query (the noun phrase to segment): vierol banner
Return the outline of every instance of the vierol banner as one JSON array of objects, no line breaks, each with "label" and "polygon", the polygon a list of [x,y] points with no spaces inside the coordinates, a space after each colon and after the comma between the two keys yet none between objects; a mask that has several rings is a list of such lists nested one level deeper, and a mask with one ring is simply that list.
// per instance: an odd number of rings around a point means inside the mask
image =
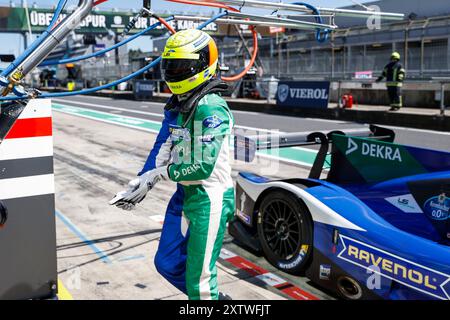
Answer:
[{"label": "vierol banner", "polygon": [[324,109],[328,108],[330,86],[330,82],[322,81],[308,82],[310,81],[286,82],[280,81],[278,86],[277,99],[277,105],[282,106],[300,108],[320,108]]}]

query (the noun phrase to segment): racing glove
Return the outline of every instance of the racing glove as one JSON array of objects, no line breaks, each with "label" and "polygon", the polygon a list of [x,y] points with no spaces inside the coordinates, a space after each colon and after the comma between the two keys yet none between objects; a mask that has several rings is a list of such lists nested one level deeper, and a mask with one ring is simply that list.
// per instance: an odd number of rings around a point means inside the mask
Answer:
[{"label": "racing glove", "polygon": [[115,197],[109,202],[110,205],[114,205],[121,209],[129,211],[133,209],[135,205],[143,201],[150,190],[160,181],[164,179],[168,179],[168,172],[167,167],[160,167],[145,173],[139,177],[130,181],[128,185],[128,189],[124,191],[117,193]]}]

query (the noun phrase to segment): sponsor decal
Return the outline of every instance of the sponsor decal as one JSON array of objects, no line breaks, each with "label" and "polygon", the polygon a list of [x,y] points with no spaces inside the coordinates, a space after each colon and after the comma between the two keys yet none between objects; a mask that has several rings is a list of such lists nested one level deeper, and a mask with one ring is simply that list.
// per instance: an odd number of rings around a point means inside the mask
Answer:
[{"label": "sponsor decal", "polygon": [[320,271],[319,276],[321,280],[330,280],[331,274],[331,266],[329,265],[320,265]]},{"label": "sponsor decal", "polygon": [[[81,28],[107,28],[114,27],[122,23],[122,16],[112,18],[108,15],[90,14],[80,25]],[[47,27],[50,23],[53,17],[53,12],[39,12],[34,10],[30,12],[30,24],[33,28],[31,29],[36,30],[35,26],[36,27]],[[67,17],[67,13],[62,13],[58,20],[61,21]],[[116,23],[116,18],[120,18],[120,23]],[[23,8],[17,8],[20,10]]]},{"label": "sponsor decal", "polygon": [[153,91],[153,85],[150,83],[145,83],[139,82],[135,85],[137,86],[137,90],[138,92],[142,91],[146,92]]},{"label": "sponsor decal", "polygon": [[[429,172],[422,163],[420,153],[416,153],[415,148],[395,144],[387,142],[355,137],[348,137],[340,135],[333,135],[333,143],[339,151],[339,156],[345,158],[344,164],[340,169],[335,171],[336,179],[342,181],[355,182],[359,181],[368,183],[379,182],[412,175],[416,175]],[[416,200],[421,204],[424,202]]]},{"label": "sponsor decal", "polygon": [[191,135],[189,129],[181,127],[181,126],[172,125],[169,127],[169,131],[171,135],[172,140],[175,141],[181,140],[186,141],[190,141],[191,139]]},{"label": "sponsor decal", "polygon": [[207,117],[207,118],[203,120],[203,123],[204,127],[211,129],[214,129],[219,127],[223,122],[224,121],[217,116],[215,115],[213,116]]},{"label": "sponsor decal", "polygon": [[279,85],[278,90],[278,97],[280,102],[285,102],[287,99],[289,95],[289,86],[284,84],[283,85]]},{"label": "sponsor decal", "polygon": [[282,269],[291,269],[296,267],[302,263],[305,257],[308,252],[309,246],[307,245],[302,245],[299,254],[295,260],[291,262],[287,263],[280,262],[278,263],[278,267]]},{"label": "sponsor decal", "polygon": [[245,203],[247,199],[246,193],[244,192],[243,191],[240,197],[240,209],[243,210],[245,209]]},{"label": "sponsor decal", "polygon": [[191,175],[197,172],[201,167],[199,164],[194,164],[186,168],[183,168],[181,173],[184,177],[185,176]]},{"label": "sponsor decal", "polygon": [[176,170],[174,170],[174,173],[175,177],[173,178],[178,179],[180,176],[180,172]]},{"label": "sponsor decal", "polygon": [[250,226],[251,224],[251,217],[242,211],[238,209],[236,212],[236,215],[246,224]]},{"label": "sponsor decal", "polygon": [[447,220],[450,216],[449,214],[450,210],[450,198],[444,193],[438,196],[434,197],[427,200],[424,205],[424,211],[431,219],[441,221]]},{"label": "sponsor decal", "polygon": [[363,71],[361,72],[355,72],[355,76],[354,74],[355,79],[362,80],[372,79],[373,77],[373,71]]},{"label": "sponsor decal", "polygon": [[183,155],[185,155],[186,152],[184,147],[180,145],[175,145],[172,150],[171,153],[171,162],[176,164],[180,164],[182,163]]},{"label": "sponsor decal", "polygon": [[[173,23],[176,23],[176,29],[180,30],[195,29],[201,24],[198,22],[182,20],[177,20],[177,21]],[[206,31],[217,31],[218,29],[218,25],[214,23],[207,26],[203,29],[201,30]],[[172,21],[168,22],[170,23],[174,22]],[[158,20],[154,20],[157,22],[158,22]],[[151,22],[152,24],[154,23],[152,22]]]},{"label": "sponsor decal", "polygon": [[406,213],[423,213],[422,209],[420,207],[414,198],[412,194],[407,194],[405,195],[397,196],[386,198],[385,200],[397,208]]},{"label": "sponsor decal", "polygon": [[346,155],[348,155],[358,150],[358,146],[354,141],[353,139],[349,138],[348,141],[348,145],[346,153]]},{"label": "sponsor decal", "polygon": [[290,81],[288,82],[280,82],[278,86],[277,95],[277,104],[281,106],[300,108],[328,108],[330,82],[324,81]]},{"label": "sponsor decal", "polygon": [[173,89],[182,89],[182,85],[178,85],[171,83],[167,83],[170,88]]},{"label": "sponsor decal", "polygon": [[167,58],[171,57],[171,53],[175,53],[175,50],[171,49],[173,50],[168,50],[168,51],[163,53],[163,57],[166,58]]},{"label": "sponsor decal", "polygon": [[203,77],[206,78],[209,76],[210,70],[211,69],[206,69],[204,72]]},{"label": "sponsor decal", "polygon": [[348,141],[348,145],[346,155],[350,155],[356,151],[360,150],[360,154],[363,156],[392,161],[396,161],[401,163],[403,162],[401,153],[398,147],[366,142],[362,142],[361,149],[359,146],[353,139],[349,138]]},{"label": "sponsor decal", "polygon": [[[2,31],[9,32],[28,31],[28,20],[33,32],[41,32],[43,28],[49,25],[55,13],[50,9],[30,8],[28,12],[23,8],[11,8],[3,6],[0,8],[2,20]],[[114,32],[121,31],[116,29],[123,29],[128,22],[135,18],[135,14],[126,11],[118,12],[95,11],[88,15],[84,20],[80,22],[80,28],[75,29],[77,33],[104,33],[104,29],[113,29]],[[148,18],[144,17],[140,17],[137,21],[130,33],[134,34],[141,30],[148,28],[148,26],[158,22],[156,18],[152,17]],[[201,22],[182,20],[169,21],[169,24],[178,30],[196,29]],[[149,32],[150,35],[157,36],[164,32],[164,26],[159,26]],[[213,22],[202,30],[217,32],[219,26]],[[60,22],[67,17],[71,10],[64,10],[57,21]]]},{"label": "sponsor decal", "polygon": [[202,136],[198,137],[198,141],[202,143],[211,143],[215,141],[215,137],[212,135],[204,135],[206,136]]},{"label": "sponsor decal", "polygon": [[[450,275],[445,274],[427,267],[408,260],[349,237],[340,235],[340,238],[343,248],[337,257],[362,268],[379,274],[383,277],[393,280],[408,287],[442,300],[446,300],[450,299],[449,291],[450,289]],[[380,271],[375,271],[378,267]]]},{"label": "sponsor decal", "polygon": [[240,209],[237,209],[236,213],[239,218],[245,223],[248,225],[251,225],[251,216],[247,214],[244,212],[245,208],[245,204],[247,199],[245,192],[243,192],[240,197]]},{"label": "sponsor decal", "polygon": [[204,35],[198,40],[198,41],[193,44],[194,47],[198,47],[204,44],[205,41],[208,40],[208,36]]},{"label": "sponsor decal", "polygon": [[192,77],[187,81],[190,83],[194,82],[198,79],[198,75],[196,75]]},{"label": "sponsor decal", "polygon": [[309,99],[313,100],[313,99],[317,100],[324,99],[328,99],[328,93],[326,89],[315,89],[307,88],[309,89],[296,88],[292,88],[294,89],[289,89],[289,93],[291,98],[304,99]]},{"label": "sponsor decal", "polygon": [[295,99],[321,100],[328,99],[328,91],[325,89],[301,88],[291,88],[287,85],[279,85],[278,97],[280,102],[285,102],[288,98]]}]

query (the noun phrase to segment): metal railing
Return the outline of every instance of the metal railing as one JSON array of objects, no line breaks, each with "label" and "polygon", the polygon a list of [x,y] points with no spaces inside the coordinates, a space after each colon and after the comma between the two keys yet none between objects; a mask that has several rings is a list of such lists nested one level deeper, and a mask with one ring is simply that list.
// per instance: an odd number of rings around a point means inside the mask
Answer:
[{"label": "metal railing", "polygon": [[[279,80],[275,78],[271,79],[243,80],[231,85],[228,95],[234,98],[245,98],[263,101],[269,104],[275,104],[278,84]],[[342,104],[341,97],[349,90],[355,89],[370,90],[375,90],[386,91],[385,83],[374,84],[374,79],[370,80],[352,80],[330,79],[330,101],[335,101],[338,108],[342,108]],[[418,91],[415,89],[409,89],[408,86],[413,86],[414,88],[418,86],[422,87],[424,91],[430,91],[439,92],[439,108],[441,116],[445,116],[445,113],[448,108],[445,103],[447,95],[450,90],[450,79],[445,78],[441,79],[435,79],[427,81],[409,81],[405,82],[406,91]],[[151,79],[156,83],[155,88],[155,93],[161,93],[161,90],[164,86],[164,81],[160,79]],[[303,78],[286,82],[292,82],[303,81],[310,82],[315,80]],[[252,96],[251,91],[256,90],[260,96]],[[328,81],[325,79],[316,79],[322,81]],[[335,98],[331,99],[332,94]]]},{"label": "metal railing", "polygon": [[[274,78],[268,79],[244,80],[230,84],[230,89],[227,95],[233,98],[241,98],[258,100],[262,103],[272,104],[276,103],[276,97],[279,79]],[[337,108],[343,108],[341,99],[343,95],[352,90],[376,90],[383,91],[386,89],[384,83],[375,84],[373,80],[356,80],[334,79],[329,80],[322,78],[317,78],[318,81],[330,81],[330,102],[336,102]],[[447,95],[450,91],[450,78],[438,78],[427,81],[410,81],[405,82],[406,91],[418,91],[414,88],[420,87],[425,91],[433,91],[439,94],[439,104],[440,116],[444,117],[447,109],[449,108],[445,103]],[[154,82],[154,93],[161,94],[166,86],[164,80],[160,79],[147,79]],[[293,82],[304,81],[308,82],[315,81],[307,78],[292,80],[281,80],[284,82]],[[129,82],[126,90],[131,91],[134,82]],[[87,81],[84,79],[84,87],[92,86],[92,84],[88,85]],[[252,95],[252,91],[257,92],[257,95]],[[413,89],[407,87],[412,85]],[[170,91],[166,90],[167,94]]]},{"label": "metal railing", "polygon": [[[425,92],[426,91],[432,91],[439,92],[439,107],[441,116],[445,116],[446,109],[448,108],[445,103],[446,97],[446,92],[450,90],[450,79],[445,78],[443,79],[435,79],[427,81],[411,80],[405,82],[406,89],[410,85],[422,85]],[[374,81],[372,80],[363,81],[359,80],[337,80],[333,81],[337,86],[337,105],[340,109],[342,106],[342,102],[340,98],[343,94],[345,89],[349,90],[352,89],[357,89],[359,84],[361,89],[368,88],[374,85]],[[383,84],[378,84],[376,89],[382,90],[384,89]]]}]

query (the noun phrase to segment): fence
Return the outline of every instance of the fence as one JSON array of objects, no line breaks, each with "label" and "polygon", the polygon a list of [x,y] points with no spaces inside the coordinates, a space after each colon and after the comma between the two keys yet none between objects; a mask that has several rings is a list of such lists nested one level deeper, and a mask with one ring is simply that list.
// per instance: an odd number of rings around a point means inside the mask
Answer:
[{"label": "fence", "polygon": [[[137,63],[130,63],[128,53],[120,54],[117,61],[116,56],[112,53],[100,58],[87,60],[80,63],[83,81],[85,82],[85,86],[90,87],[111,82],[128,75],[142,67],[137,65]],[[58,67],[56,75],[56,79],[67,79],[67,71],[64,65]]]},{"label": "fence", "polygon": [[[318,44],[313,40],[311,34],[300,33],[288,34],[274,38],[266,38],[259,41],[260,53],[259,61],[265,76],[296,78],[352,79],[357,71],[372,71],[376,75],[382,72],[389,59],[392,52],[397,50],[402,56],[402,61],[407,71],[409,78],[420,79],[428,79],[434,77],[450,77],[450,16],[414,21],[403,21],[395,24],[383,25],[381,30],[370,31],[365,27],[356,27],[336,32],[326,44]],[[235,43],[226,43],[223,47],[224,54],[226,64],[235,69],[243,68],[245,58],[249,56],[243,54],[244,50],[237,52]]]},{"label": "fence", "polygon": [[[380,75],[385,66],[389,61],[392,52],[397,51],[402,55],[408,78],[427,79],[434,77],[450,77],[450,47],[448,39],[424,39],[420,41],[399,42],[375,44],[334,47],[330,44],[329,48],[282,49],[271,56],[267,54],[267,50],[261,49],[260,63],[264,72],[264,76],[269,76],[299,78],[303,77],[335,79],[352,79],[357,71],[372,71],[375,77]],[[225,63],[233,70],[238,70],[244,66],[244,60],[242,55],[230,55],[226,56]]]}]

